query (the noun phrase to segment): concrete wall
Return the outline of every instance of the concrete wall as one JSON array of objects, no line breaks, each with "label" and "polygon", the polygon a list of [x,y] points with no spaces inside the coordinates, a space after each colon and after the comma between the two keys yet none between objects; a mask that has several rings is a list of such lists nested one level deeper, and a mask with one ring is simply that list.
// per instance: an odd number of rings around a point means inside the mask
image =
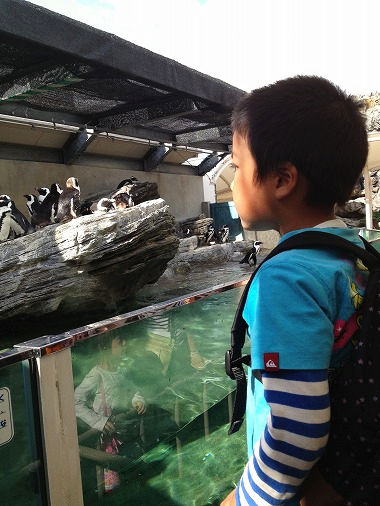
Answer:
[{"label": "concrete wall", "polygon": [[[123,163],[123,168],[119,168],[120,163],[106,163],[101,166],[79,164],[68,166],[62,164],[0,159],[0,194],[9,194],[23,213],[27,213],[24,194],[35,193],[35,187],[48,186],[54,182],[58,182],[61,186],[65,185],[67,178],[73,176],[78,178],[81,189],[82,198],[102,190],[113,190],[121,180],[134,176],[141,181],[157,182],[160,196],[170,205],[170,211],[178,220],[199,215],[201,211],[201,204],[204,199],[202,177],[191,175],[156,172],[146,172],[139,170],[137,162],[130,161]],[[173,165],[169,168],[174,172],[177,166]]]}]

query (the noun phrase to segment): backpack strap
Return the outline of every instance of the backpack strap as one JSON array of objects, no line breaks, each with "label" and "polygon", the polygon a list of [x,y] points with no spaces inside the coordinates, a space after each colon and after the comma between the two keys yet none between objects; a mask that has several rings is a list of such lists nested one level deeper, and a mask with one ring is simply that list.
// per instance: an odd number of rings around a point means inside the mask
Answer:
[{"label": "backpack strap", "polygon": [[[376,270],[380,270],[380,253],[363,238],[364,248],[357,246],[350,241],[331,233],[317,230],[301,232],[290,237],[275,247],[272,251],[263,261],[252,275],[247,284],[240,299],[231,330],[231,348],[225,352],[225,366],[226,374],[232,379],[236,380],[236,393],[232,418],[228,433],[231,434],[238,431],[243,423],[246,406],[247,384],[243,363],[250,366],[251,362],[250,355],[242,356],[242,349],[245,343],[245,337],[247,330],[247,325],[242,316],[251,284],[253,280],[260,268],[264,263],[280,253],[293,249],[318,249],[333,248],[342,250],[360,259],[367,268],[371,271]],[[252,372],[257,379],[261,381],[261,370],[253,370]]]}]

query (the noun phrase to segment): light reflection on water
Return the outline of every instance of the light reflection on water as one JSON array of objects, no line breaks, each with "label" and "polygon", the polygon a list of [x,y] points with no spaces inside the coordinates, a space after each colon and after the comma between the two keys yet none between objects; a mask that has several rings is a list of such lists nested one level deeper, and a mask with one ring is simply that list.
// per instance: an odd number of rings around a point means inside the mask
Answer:
[{"label": "light reflection on water", "polygon": [[[85,458],[81,459],[84,488],[85,504],[197,505],[216,504],[232,489],[242,470],[246,457],[244,428],[238,435],[227,437],[227,425],[232,407],[232,394],[234,383],[224,374],[224,353],[229,344],[229,333],[237,303],[243,289],[237,288],[173,310],[162,315],[128,325],[116,333],[123,343],[118,353],[117,370],[122,378],[117,397],[121,399],[128,384],[132,395],[136,389],[146,402],[146,413],[140,416],[134,414],[138,431],[134,430],[135,443],[141,451],[126,457],[118,471],[121,485],[110,493],[102,493],[98,475],[104,476],[102,467]],[[73,351],[73,366],[75,386],[79,385],[94,366],[105,363],[104,354],[110,351],[104,347],[104,337],[99,348],[99,337],[76,345]],[[83,434],[90,427],[79,419],[78,424],[79,432]],[[82,444],[95,447],[99,438],[97,432],[91,441],[86,441]],[[86,403],[91,409],[93,397],[89,396]]]}]

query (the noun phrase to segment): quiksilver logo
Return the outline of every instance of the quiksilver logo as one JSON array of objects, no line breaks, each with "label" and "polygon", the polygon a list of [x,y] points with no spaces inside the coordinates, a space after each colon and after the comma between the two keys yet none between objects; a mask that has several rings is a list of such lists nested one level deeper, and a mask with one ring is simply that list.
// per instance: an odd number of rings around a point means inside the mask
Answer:
[{"label": "quiksilver logo", "polygon": [[270,359],[270,360],[267,361],[265,365],[266,367],[271,368],[276,368],[277,366],[274,361]]}]

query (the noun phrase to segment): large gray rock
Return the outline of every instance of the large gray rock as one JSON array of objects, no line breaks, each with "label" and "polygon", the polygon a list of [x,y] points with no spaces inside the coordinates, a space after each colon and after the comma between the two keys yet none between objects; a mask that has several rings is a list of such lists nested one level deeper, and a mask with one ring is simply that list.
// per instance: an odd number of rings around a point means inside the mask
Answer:
[{"label": "large gray rock", "polygon": [[40,315],[54,314],[59,318],[72,315],[96,314],[98,320],[121,301],[132,295],[145,284],[155,282],[164,271],[169,260],[173,259],[178,247],[178,239],[174,233],[174,219],[168,212],[168,207],[162,199],[145,202],[129,209],[101,214],[95,214],[81,217],[64,224],[50,226],[26,236],[0,244],[0,320],[36,318]]}]

